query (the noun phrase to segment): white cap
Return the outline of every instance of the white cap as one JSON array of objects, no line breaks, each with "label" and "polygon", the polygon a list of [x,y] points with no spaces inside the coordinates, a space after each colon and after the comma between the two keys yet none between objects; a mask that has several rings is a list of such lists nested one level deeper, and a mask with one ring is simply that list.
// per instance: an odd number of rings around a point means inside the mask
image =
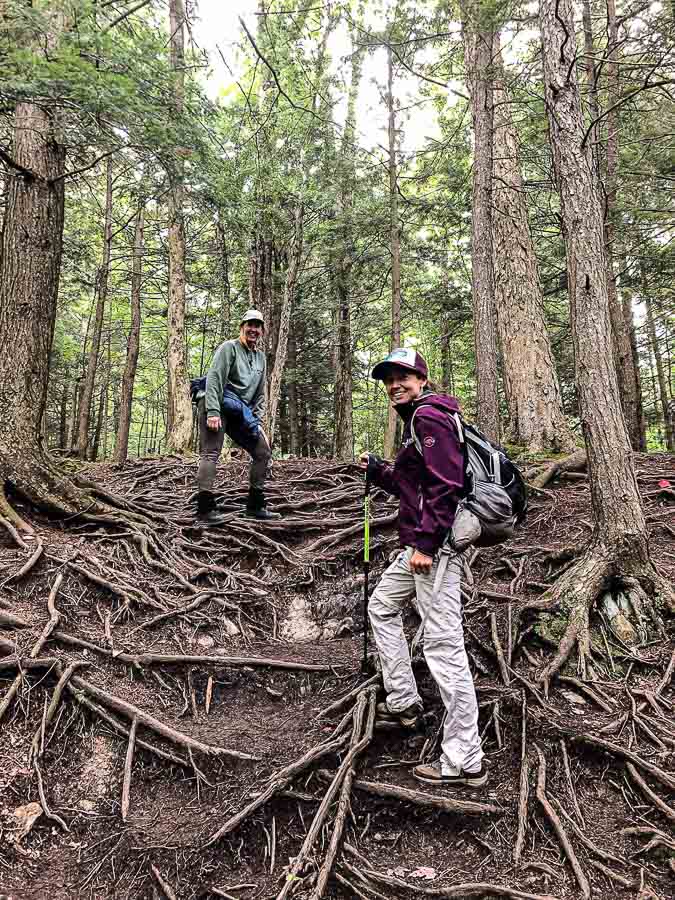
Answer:
[{"label": "white cap", "polygon": [[260,321],[264,326],[264,318],[263,314],[260,310],[254,309],[248,309],[242,317],[241,322],[242,326],[246,322],[256,320]]}]

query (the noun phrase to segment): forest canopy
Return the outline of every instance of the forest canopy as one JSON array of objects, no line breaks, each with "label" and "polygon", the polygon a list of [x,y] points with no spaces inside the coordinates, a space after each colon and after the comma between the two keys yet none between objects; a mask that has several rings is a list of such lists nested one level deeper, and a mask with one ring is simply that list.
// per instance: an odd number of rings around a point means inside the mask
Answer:
[{"label": "forest canopy", "polygon": [[[488,153],[491,224],[479,238],[472,231],[474,153],[481,139],[472,122],[471,96],[483,85],[470,46],[472,7],[441,2],[240,3],[241,19],[213,4],[90,2],[83,0],[30,4],[9,0],[2,4],[0,163],[4,204],[11,181],[27,177],[12,150],[15,105],[37,102],[53,121],[65,156],[59,178],[65,192],[63,246],[43,433],[50,448],[98,459],[114,457],[136,293],[138,305],[138,360],[132,383],[128,451],[131,456],[166,452],[196,438],[171,438],[174,423],[189,416],[186,381],[205,373],[218,343],[237,334],[239,315],[251,305],[267,311],[268,374],[277,364],[275,454],[351,456],[354,451],[381,448],[387,423],[386,397],[367,377],[372,364],[394,343],[418,347],[442,388],[459,396],[468,416],[479,416],[476,371],[486,350],[494,356],[501,438],[527,450],[557,449],[555,440],[525,428],[516,382],[540,365],[513,346],[514,310],[525,301],[512,287],[520,281],[534,289],[526,300],[540,309],[532,341],[546,343],[564,421],[550,428],[570,435],[559,449],[582,441],[574,373],[563,227],[549,139],[536,11],[529,3],[486,5],[475,28],[493,36],[484,80],[489,86],[493,138]],[[615,292],[614,349],[628,424],[634,448],[673,448],[673,15],[668,4],[625,3],[620,10],[587,0],[577,7],[577,71],[589,144],[603,195],[610,286]],[[497,309],[497,336],[476,342],[471,270],[491,262],[487,295]],[[182,264],[176,256],[176,221],[181,224]],[[179,320],[171,310],[185,296]]]}]

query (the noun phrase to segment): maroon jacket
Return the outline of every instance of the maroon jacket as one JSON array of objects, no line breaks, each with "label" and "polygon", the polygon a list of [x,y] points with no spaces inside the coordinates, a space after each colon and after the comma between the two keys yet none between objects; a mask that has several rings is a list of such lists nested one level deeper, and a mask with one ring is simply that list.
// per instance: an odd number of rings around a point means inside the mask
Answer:
[{"label": "maroon jacket", "polygon": [[[456,427],[450,416],[461,409],[456,398],[428,392],[412,403],[396,407],[397,411],[405,423],[402,444],[393,465],[378,461],[368,467],[372,482],[386,491],[400,497],[399,518],[399,538],[402,546],[412,546],[425,554],[433,557],[443,543],[453,523],[457,505],[463,485],[463,454]],[[422,447],[422,453],[417,449],[411,434],[411,421],[414,411],[420,407],[414,422],[416,436]]]}]

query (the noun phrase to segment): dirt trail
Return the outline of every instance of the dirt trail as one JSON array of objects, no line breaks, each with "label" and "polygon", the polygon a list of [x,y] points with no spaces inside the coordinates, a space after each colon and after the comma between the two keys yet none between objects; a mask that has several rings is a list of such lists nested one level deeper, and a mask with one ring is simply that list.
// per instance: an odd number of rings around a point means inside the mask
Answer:
[{"label": "dirt trail", "polygon": [[[491,778],[484,789],[420,791],[409,770],[424,753],[429,758],[440,722],[439,699],[421,658],[415,665],[428,714],[419,734],[369,728],[370,693],[362,692],[333,714],[318,714],[358,685],[361,627],[361,480],[355,469],[329,460],[277,462],[270,486],[270,504],[284,514],[281,521],[261,526],[244,518],[244,465],[232,462],[220,474],[221,497],[234,515],[221,529],[196,528],[191,507],[194,464],[169,458],[128,464],[122,471],[92,465],[88,475],[154,518],[154,528],[47,521],[22,508],[45,550],[19,578],[39,542],[18,548],[9,533],[0,535],[0,893],[15,898],[147,898],[316,896],[337,824],[344,828],[323,894],[328,897],[414,896],[433,888],[438,896],[597,897],[669,897],[675,895],[673,687],[667,671],[672,651],[672,632],[630,649],[595,617],[597,682],[583,684],[571,664],[545,697],[537,678],[550,654],[533,622],[518,615],[569,563],[591,533],[586,479],[566,476],[533,497],[527,525],[510,545],[471,554],[465,599],[467,642],[481,705],[480,723]],[[675,462],[667,455],[638,456],[639,479],[652,532],[652,556],[665,574],[675,575],[673,496],[659,481],[675,482]],[[373,499],[374,583],[397,543],[392,502],[377,492]],[[336,774],[335,794],[322,821],[314,819]],[[317,757],[270,783],[270,779],[314,749]],[[317,838],[292,869],[314,820]],[[233,818],[274,789],[268,800],[239,821]],[[50,618],[49,595],[53,596],[51,632],[30,659]],[[412,635],[418,622],[411,608],[407,623]],[[17,695],[2,706],[14,681]],[[347,758],[352,746],[354,783]]]}]

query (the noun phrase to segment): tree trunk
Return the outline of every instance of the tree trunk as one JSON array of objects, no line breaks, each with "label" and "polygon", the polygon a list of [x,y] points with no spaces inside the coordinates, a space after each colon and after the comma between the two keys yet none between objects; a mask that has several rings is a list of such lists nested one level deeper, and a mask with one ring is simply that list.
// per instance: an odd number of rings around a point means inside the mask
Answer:
[{"label": "tree trunk", "polygon": [[59,427],[59,436],[58,443],[59,449],[64,450],[67,448],[67,427],[68,417],[67,413],[68,399],[70,391],[69,372],[69,368],[67,365],[64,372],[63,385],[61,394]]},{"label": "tree trunk", "polygon": [[108,156],[106,168],[106,195],[102,260],[97,274],[96,285],[96,303],[91,342],[86,371],[82,385],[79,407],[77,454],[81,459],[87,459],[89,447],[89,431],[92,402],[99,356],[103,320],[108,292],[112,238],[112,203],[113,199],[112,178],[113,171],[112,157]]},{"label": "tree trunk", "polygon": [[498,47],[499,37],[495,36],[495,59],[497,67],[494,89],[494,198],[493,224],[495,295],[498,327],[503,359],[504,384],[509,414],[509,440],[533,452],[570,451],[575,447],[575,439],[563,413],[561,395],[549,338],[544,318],[543,299],[536,256],[530,230],[527,205],[520,167],[518,141],[507,93],[504,88]]},{"label": "tree trunk", "polygon": [[269,391],[266,421],[266,430],[271,445],[273,442],[282,376],[286,360],[290,319],[302,257],[304,210],[303,204],[299,203],[295,208],[294,217],[294,233],[290,250],[288,267],[285,281],[283,299],[280,311],[278,334],[274,362],[269,384]]},{"label": "tree trunk", "polygon": [[104,382],[101,387],[93,439],[90,456],[91,461],[97,461],[103,424],[103,420],[105,411],[105,401],[107,390],[107,386]]},{"label": "tree trunk", "polygon": [[675,450],[675,423],[673,419],[673,412],[670,400],[667,381],[657,335],[653,312],[653,307],[649,291],[644,263],[640,263],[643,301],[646,307],[648,334],[653,357],[655,362],[658,387],[658,395],[663,417],[666,448],[670,451]]},{"label": "tree trunk", "polygon": [[441,331],[440,340],[441,362],[441,389],[451,395],[455,394],[452,338],[452,318],[446,309],[444,310],[441,317]]},{"label": "tree trunk", "polygon": [[618,383],[612,362],[611,333],[603,240],[603,206],[597,180],[594,176],[590,148],[583,144],[585,130],[575,69],[572,63],[576,45],[571,0],[543,0],[540,10],[545,81],[545,94],[555,171],[560,192],[564,232],[567,251],[567,268],[580,409],[588,451],[591,489],[597,537],[606,544],[647,559],[647,535],[635,474],[630,444],[622,414]]},{"label": "tree trunk", "polygon": [[231,325],[231,287],[229,277],[229,266],[228,247],[226,238],[225,229],[219,217],[216,222],[216,231],[220,269],[221,291],[221,304],[219,320],[219,338],[218,343],[225,341],[230,333]]},{"label": "tree trunk", "polygon": [[0,353],[0,511],[26,530],[32,530],[5,506],[3,485],[8,481],[28,496],[40,494],[45,498],[58,488],[57,477],[45,466],[38,468],[44,460],[40,429],[46,401],[50,352],[53,338],[61,259],[64,210],[64,171],[65,153],[56,122],[46,107],[26,102],[16,104],[12,158],[32,175],[16,174],[9,178],[2,235],[0,286],[0,347],[12,347],[12,353]]},{"label": "tree trunk", "polygon": [[619,153],[618,146],[618,112],[617,105],[620,92],[618,64],[618,28],[616,14],[615,0],[607,0],[608,31],[607,96],[607,163],[605,187],[605,199],[604,238],[606,259],[608,292],[614,347],[614,355],[623,410],[631,444],[634,450],[644,451],[646,447],[639,369],[635,364],[631,345],[630,324],[625,315],[624,307],[618,294],[614,265],[617,213],[616,208]]},{"label": "tree trunk", "polygon": [[[587,102],[592,123],[596,122],[599,116],[598,82],[596,74],[594,41],[590,0],[583,0],[582,13],[584,40],[584,62],[588,95]],[[597,138],[597,125],[592,125],[588,140],[590,144],[595,173],[597,177],[601,179],[600,147]]]},{"label": "tree trunk", "polygon": [[474,138],[472,200],[472,287],[477,393],[477,424],[490,439],[498,440],[499,434],[498,373],[492,239],[492,207],[493,103],[492,62],[494,34],[490,23],[486,21],[488,13],[477,0],[470,5],[462,0],[465,58],[471,103]]},{"label": "tree trunk", "polygon": [[659,594],[675,610],[675,592],[657,573],[650,561],[647,528],[641,504],[630,443],[622,412],[616,371],[612,361],[612,346],[603,237],[603,204],[589,146],[584,140],[586,130],[575,69],[576,43],[572,0],[542,0],[539,11],[546,103],[555,172],[558,184],[567,256],[567,268],[580,414],[586,442],[594,527],[591,543],[579,560],[558,579],[554,586],[525,608],[563,612],[568,623],[555,657],[539,678],[546,682],[560,669],[576,645],[579,651],[579,668],[584,678],[591,676],[589,612],[598,595],[610,585],[621,584],[635,596],[635,604]]},{"label": "tree trunk", "polygon": [[144,221],[145,209],[141,204],[136,217],[130,300],[131,314],[131,324],[128,338],[126,359],[121,388],[121,397],[119,407],[119,421],[115,454],[115,463],[119,466],[123,466],[127,458],[134,384],[140,347],[142,266],[144,250]]},{"label": "tree trunk", "polygon": [[[167,381],[169,431],[167,440],[169,452],[180,454],[188,452],[192,425],[192,413],[187,380],[185,332],[186,284],[186,252],[184,210],[184,164],[180,154],[176,153],[169,176],[169,214],[170,218],[168,242],[169,252],[169,296],[167,316]],[[185,14],[183,0],[170,0],[170,53],[174,87],[173,110],[176,122],[182,117],[184,108],[184,36]]]},{"label": "tree trunk", "polygon": [[[390,241],[391,255],[391,292],[392,296],[391,314],[390,351],[401,345],[401,292],[400,269],[400,226],[398,212],[398,171],[396,145],[396,122],[393,91],[393,56],[391,48],[388,48],[388,86],[387,93],[389,158],[388,162],[389,178]],[[384,458],[391,459],[394,455],[398,417],[394,408],[391,404],[388,409],[388,420],[384,438]]]},{"label": "tree trunk", "polygon": [[298,392],[297,353],[295,328],[292,328],[289,335],[288,350],[288,371],[289,377],[287,381],[288,389],[288,410],[289,432],[289,455],[296,457],[300,456],[299,415]]},{"label": "tree trunk", "polygon": [[334,256],[334,272],[336,296],[336,334],[335,357],[333,454],[335,458],[352,458],[354,452],[352,395],[353,391],[352,369],[351,306],[351,279],[354,250],[354,231],[352,216],[355,175],[353,156],[353,147],[355,131],[356,104],[360,83],[363,51],[355,50],[352,60],[352,69],[345,124],[340,147],[337,174],[339,185],[336,249]]}]

